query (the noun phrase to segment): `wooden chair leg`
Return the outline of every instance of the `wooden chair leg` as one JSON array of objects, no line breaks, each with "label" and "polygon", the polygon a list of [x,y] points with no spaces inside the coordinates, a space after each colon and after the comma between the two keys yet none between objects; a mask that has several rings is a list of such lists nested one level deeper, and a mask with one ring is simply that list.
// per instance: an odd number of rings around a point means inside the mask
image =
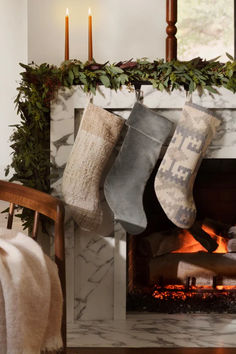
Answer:
[{"label": "wooden chair leg", "polygon": [[62,288],[63,300],[63,308],[62,321],[61,336],[62,334],[63,348],[64,349],[63,353],[66,353],[67,339],[66,341],[67,335],[67,325],[66,306],[66,290],[65,271],[65,259],[61,260],[56,256],[55,259],[56,264],[57,264],[59,276]]}]

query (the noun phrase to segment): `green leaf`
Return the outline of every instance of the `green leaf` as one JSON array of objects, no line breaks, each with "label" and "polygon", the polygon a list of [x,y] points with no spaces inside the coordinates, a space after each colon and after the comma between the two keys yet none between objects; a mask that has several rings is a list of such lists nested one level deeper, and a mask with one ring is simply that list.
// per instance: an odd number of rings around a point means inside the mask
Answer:
[{"label": "green leaf", "polygon": [[234,60],[233,56],[232,56],[228,53],[226,51],[226,55],[231,61],[235,61]]},{"label": "green leaf", "polygon": [[[218,59],[222,56],[218,56],[212,59],[208,61],[210,62],[210,63],[218,61]],[[227,56],[227,53],[226,54]]]},{"label": "green leaf", "polygon": [[108,88],[109,86],[110,88],[110,81],[108,77],[104,75],[100,75],[99,78],[103,85]]},{"label": "green leaf", "polygon": [[151,79],[150,82],[152,83],[153,87],[153,88],[157,88],[158,87],[158,83],[154,80]]},{"label": "green leaf", "polygon": [[4,173],[5,171],[5,176],[9,176],[8,175],[10,171],[10,166],[8,165],[5,169]]},{"label": "green leaf", "polygon": [[230,69],[228,73],[229,78],[231,78],[232,77],[234,73],[232,69]]},{"label": "green leaf", "polygon": [[195,90],[196,86],[195,82],[193,81],[191,81],[189,87],[189,92],[191,93]]},{"label": "green leaf", "polygon": [[73,66],[72,71],[73,69],[73,73],[75,78],[79,77],[79,67],[77,66]]},{"label": "green leaf", "polygon": [[19,63],[20,66],[27,70],[31,67],[30,66],[22,63]]},{"label": "green leaf", "polygon": [[94,86],[90,85],[90,90],[95,96],[96,94],[96,88]]},{"label": "green leaf", "polygon": [[161,83],[159,83],[159,87],[158,85],[160,91],[163,91],[164,89],[164,85]]},{"label": "green leaf", "polygon": [[86,85],[87,85],[88,81],[87,82],[87,78],[85,74],[80,72],[79,74],[79,78],[82,83]]},{"label": "green leaf", "polygon": [[217,94],[219,92],[217,90],[210,86],[205,86],[205,90],[206,88],[209,92]]},{"label": "green leaf", "polygon": [[167,77],[164,82],[164,86],[167,87],[168,87],[169,81],[169,77]]},{"label": "green leaf", "polygon": [[170,75],[172,71],[172,67],[170,66],[167,71],[165,75],[168,76]]},{"label": "green leaf", "polygon": [[[36,105],[41,111],[42,107],[42,106],[40,102],[38,101],[36,101]],[[30,111],[30,110],[29,109],[29,111]]]},{"label": "green leaf", "polygon": [[121,68],[114,66],[110,66],[110,68],[109,68],[112,73],[116,74],[120,74],[124,72]]},{"label": "green leaf", "polygon": [[72,70],[69,70],[68,75],[68,80],[71,86],[73,84],[74,78],[74,74]]},{"label": "green leaf", "polygon": [[29,155],[26,155],[25,160],[25,167],[28,168],[30,164],[30,160],[31,160]]},{"label": "green leaf", "polygon": [[129,78],[128,75],[124,74],[121,74],[119,77],[119,79],[122,85],[124,85],[128,80],[129,82]]}]

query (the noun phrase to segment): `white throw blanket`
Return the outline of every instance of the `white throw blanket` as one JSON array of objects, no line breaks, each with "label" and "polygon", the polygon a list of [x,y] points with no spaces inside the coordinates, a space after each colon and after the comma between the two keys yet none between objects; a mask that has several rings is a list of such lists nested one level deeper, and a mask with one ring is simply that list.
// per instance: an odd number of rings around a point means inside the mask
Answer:
[{"label": "white throw blanket", "polygon": [[40,246],[33,240],[29,237],[17,231],[0,228],[0,354],[39,354],[41,350],[52,350],[59,349],[62,345],[60,330],[62,313],[62,293],[56,265],[43,252]]}]

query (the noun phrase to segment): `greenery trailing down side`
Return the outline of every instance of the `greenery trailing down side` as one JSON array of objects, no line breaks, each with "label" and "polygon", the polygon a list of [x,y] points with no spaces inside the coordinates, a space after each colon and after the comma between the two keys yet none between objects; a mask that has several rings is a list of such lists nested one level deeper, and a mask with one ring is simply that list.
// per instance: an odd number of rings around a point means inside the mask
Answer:
[{"label": "greenery trailing down side", "polygon": [[[20,64],[24,70],[21,74],[21,81],[18,88],[18,94],[15,100],[17,111],[20,117],[20,122],[16,125],[10,140],[13,151],[11,164],[6,169],[6,177],[10,169],[14,169],[11,181],[18,181],[27,186],[46,192],[50,192],[50,103],[60,87],[70,87],[74,85],[80,85],[85,92],[91,92],[95,95],[98,84],[116,90],[125,85],[132,89],[132,85],[144,83],[153,85],[157,90],[170,92],[177,89],[183,89],[191,93],[196,90],[201,94],[205,89],[212,93],[217,93],[217,87],[224,87],[236,93],[236,63],[229,54],[229,59],[228,63],[220,63],[217,59],[208,61],[197,58],[187,62],[157,60],[150,62],[145,59],[134,61],[130,60],[125,62],[99,64],[95,62],[89,62],[83,63],[77,60],[63,62],[60,67],[44,64],[38,66],[33,63],[29,65]],[[32,214],[23,208],[21,216],[25,227],[32,225]]]}]

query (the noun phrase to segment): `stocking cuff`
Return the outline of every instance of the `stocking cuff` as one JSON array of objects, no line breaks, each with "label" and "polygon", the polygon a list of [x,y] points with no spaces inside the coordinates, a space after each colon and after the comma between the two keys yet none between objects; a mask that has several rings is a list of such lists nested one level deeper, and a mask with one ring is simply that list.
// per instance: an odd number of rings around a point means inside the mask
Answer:
[{"label": "stocking cuff", "polygon": [[215,128],[216,128],[222,123],[220,119],[210,110],[206,108],[199,105],[195,104],[191,102],[186,102],[185,105],[191,107],[196,110],[201,111],[207,114],[207,116],[206,117],[213,123]]},{"label": "stocking cuff", "polygon": [[163,144],[168,136],[173,125],[173,123],[166,118],[161,116],[152,110],[148,108],[142,104],[136,102],[127,121],[126,120],[126,125],[127,125],[135,129],[141,133],[157,141],[162,144]]},{"label": "stocking cuff", "polygon": [[80,128],[81,130],[85,130],[89,133],[99,137],[99,136],[104,140],[108,141],[114,145],[118,138],[125,121],[122,117],[116,115],[104,109],[92,104],[90,102],[84,112]]}]

